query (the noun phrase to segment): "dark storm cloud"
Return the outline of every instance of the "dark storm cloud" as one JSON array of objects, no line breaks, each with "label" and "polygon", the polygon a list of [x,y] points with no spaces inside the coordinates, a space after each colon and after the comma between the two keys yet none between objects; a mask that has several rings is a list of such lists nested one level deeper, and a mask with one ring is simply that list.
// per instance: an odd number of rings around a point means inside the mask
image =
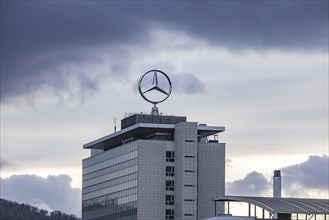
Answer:
[{"label": "dark storm cloud", "polygon": [[[41,86],[48,85],[60,90],[64,90],[68,87],[67,80],[72,74],[68,71],[57,68],[73,63],[78,66],[92,62],[99,62],[99,50],[110,48],[104,52],[112,60],[108,75],[127,74],[131,60],[128,56],[124,59],[116,59],[123,49],[115,50],[114,47],[137,45],[143,48],[147,48],[151,30],[158,27],[174,31],[183,31],[193,38],[201,39],[211,44],[235,50],[248,48],[261,49],[302,50],[312,49],[322,51],[327,51],[328,45],[328,1],[217,1],[201,2],[197,1],[165,2],[155,2],[79,1],[1,1],[1,100],[17,95],[37,90]],[[76,77],[83,91],[97,91],[100,79],[88,77],[81,81],[78,73]]]},{"label": "dark storm cloud", "polygon": [[305,188],[314,189],[318,189],[329,190],[329,158],[327,155],[319,156],[313,155],[308,158],[308,160],[302,163],[287,167],[282,169],[283,187],[288,188],[291,186],[296,186],[301,189]]},{"label": "dark storm cloud", "polygon": [[246,175],[245,178],[235,181],[226,183],[226,194],[229,195],[237,195],[256,196],[260,196],[264,193],[266,193],[269,189],[270,183],[263,174],[254,171]]},{"label": "dark storm cloud", "polygon": [[205,3],[196,1],[194,2],[183,2],[177,3],[161,4],[162,13],[157,10],[152,10],[152,14],[169,27],[185,31],[191,35],[199,37],[219,46],[235,49],[247,48],[266,49],[313,49],[328,50],[328,1],[221,1],[214,1]]},{"label": "dark storm cloud", "polygon": [[65,212],[69,214],[75,214],[80,216],[80,212],[81,190],[70,187],[71,179],[69,176],[65,175],[53,176],[49,176],[46,178],[39,177],[35,175],[15,175],[8,178],[2,179],[1,177],[1,197],[5,199],[31,204],[44,204],[53,210],[59,210]]},{"label": "dark storm cloud", "polygon": [[[85,64],[92,63],[99,63],[103,61],[100,56],[101,53],[110,55],[108,63],[112,64],[108,70],[108,74],[127,74],[126,67],[129,63],[121,63],[130,58],[123,52],[112,47],[109,51],[103,51],[104,46],[116,44],[128,44],[137,43],[146,39],[145,30],[144,24],[132,15],[117,12],[124,9],[116,3],[110,4],[100,2],[96,3],[86,2],[60,2],[48,1],[44,2],[36,1],[29,2],[15,1],[1,1],[1,100],[11,96],[32,92],[43,86],[49,86],[61,91],[68,89],[69,78],[73,76],[78,82],[81,89],[90,92],[97,90],[100,79],[93,79],[89,76],[94,72],[87,73],[83,72]],[[73,73],[66,66],[73,65],[80,67],[81,72]],[[129,11],[129,5],[124,7]]]}]

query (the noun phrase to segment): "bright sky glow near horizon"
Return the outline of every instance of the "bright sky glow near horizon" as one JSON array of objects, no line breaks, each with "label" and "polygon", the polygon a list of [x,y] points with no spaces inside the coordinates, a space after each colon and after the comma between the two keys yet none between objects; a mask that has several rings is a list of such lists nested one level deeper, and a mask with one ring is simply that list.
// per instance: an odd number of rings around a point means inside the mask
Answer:
[{"label": "bright sky glow near horizon", "polygon": [[1,198],[34,204],[43,208],[81,215],[81,160],[89,156],[89,151],[81,149],[83,144],[112,133],[114,128],[113,117],[117,117],[117,128],[125,113],[136,112],[150,112],[152,105],[144,101],[138,93],[137,82],[140,76],[151,69],[159,69],[168,74],[173,84],[173,91],[169,99],[157,106],[162,114],[186,116],[188,120],[211,125],[225,126],[225,132],[219,134],[219,139],[226,144],[226,193],[232,195],[272,196],[271,178],[274,169],[281,169],[283,177],[283,195],[289,197],[306,197],[329,198],[328,167],[328,13],[328,1],[310,1],[187,1],[174,2],[130,1],[1,1]]}]

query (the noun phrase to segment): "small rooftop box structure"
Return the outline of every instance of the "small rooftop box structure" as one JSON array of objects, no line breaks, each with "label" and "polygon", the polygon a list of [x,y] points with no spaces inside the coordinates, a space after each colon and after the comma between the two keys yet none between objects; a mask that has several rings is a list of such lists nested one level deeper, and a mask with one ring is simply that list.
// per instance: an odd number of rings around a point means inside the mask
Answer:
[{"label": "small rooftop box structure", "polygon": [[121,129],[124,129],[135,124],[139,123],[143,123],[162,124],[176,124],[180,122],[186,122],[186,117],[180,116],[171,116],[159,115],[139,114],[135,114],[121,120]]}]

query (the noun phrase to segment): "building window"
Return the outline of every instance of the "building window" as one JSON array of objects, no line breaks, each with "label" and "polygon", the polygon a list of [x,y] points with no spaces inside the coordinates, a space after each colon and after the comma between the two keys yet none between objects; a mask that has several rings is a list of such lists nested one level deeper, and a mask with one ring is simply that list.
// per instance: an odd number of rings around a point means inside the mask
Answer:
[{"label": "building window", "polygon": [[185,200],[183,201],[192,202],[196,200],[190,199],[184,199]]},{"label": "building window", "polygon": [[174,210],[172,209],[166,209],[166,219],[174,219]]},{"label": "building window", "polygon": [[169,180],[167,181],[166,182],[166,191],[174,191],[174,181]]},{"label": "building window", "polygon": [[174,151],[167,151],[166,154],[166,161],[169,162],[174,162]]},{"label": "building window", "polygon": [[174,166],[166,166],[166,176],[174,176]]},{"label": "building window", "polygon": [[189,142],[194,143],[196,141],[194,140],[185,140],[185,142]]},{"label": "building window", "polygon": [[196,185],[183,185],[186,187],[194,187]]},{"label": "building window", "polygon": [[192,170],[185,170],[185,172],[189,172],[194,173],[196,171]]},{"label": "building window", "polygon": [[166,205],[174,205],[174,195],[166,195]]},{"label": "building window", "polygon": [[185,158],[195,158],[195,156],[186,155]]},{"label": "building window", "polygon": [[194,214],[184,214],[184,216],[194,216]]}]

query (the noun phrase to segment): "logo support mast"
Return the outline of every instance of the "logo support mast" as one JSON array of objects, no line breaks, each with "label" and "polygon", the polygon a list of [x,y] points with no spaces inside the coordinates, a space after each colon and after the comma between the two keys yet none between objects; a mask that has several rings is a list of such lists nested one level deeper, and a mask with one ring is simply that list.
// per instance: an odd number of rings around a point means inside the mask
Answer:
[{"label": "logo support mast", "polygon": [[[151,111],[151,115],[159,115],[159,111],[157,105],[157,104],[162,102],[166,100],[170,95],[172,90],[172,85],[169,77],[163,72],[159,70],[151,70],[142,75],[143,76],[139,79],[138,86],[139,92],[143,98],[144,99],[149,102],[153,104],[152,110]],[[153,77],[152,84],[148,89],[144,90],[143,84],[144,80],[144,77],[153,73]],[[156,99],[154,100],[149,97],[147,97],[148,93],[151,93],[161,95],[165,97],[163,98],[158,100]],[[159,83],[158,74],[159,74],[163,75],[162,79],[164,79],[167,81],[162,84],[167,84],[167,86],[165,87],[159,85]]]}]

